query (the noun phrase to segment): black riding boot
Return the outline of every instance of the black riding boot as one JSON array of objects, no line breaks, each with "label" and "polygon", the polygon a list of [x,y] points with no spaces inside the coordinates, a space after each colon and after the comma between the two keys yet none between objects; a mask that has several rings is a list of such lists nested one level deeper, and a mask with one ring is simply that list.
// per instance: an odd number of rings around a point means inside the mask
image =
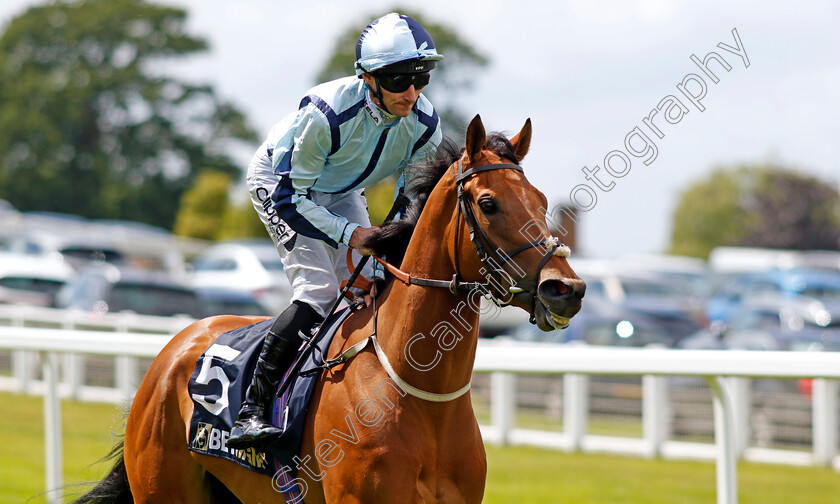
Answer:
[{"label": "black riding boot", "polygon": [[251,383],[246,392],[244,400],[226,445],[236,450],[272,440],[282,434],[282,430],[273,426],[266,415],[283,374],[294,359],[296,351],[302,341],[297,332],[301,331],[308,335],[312,328],[321,318],[316,311],[307,304],[295,300],[275,321],[265,338]]}]

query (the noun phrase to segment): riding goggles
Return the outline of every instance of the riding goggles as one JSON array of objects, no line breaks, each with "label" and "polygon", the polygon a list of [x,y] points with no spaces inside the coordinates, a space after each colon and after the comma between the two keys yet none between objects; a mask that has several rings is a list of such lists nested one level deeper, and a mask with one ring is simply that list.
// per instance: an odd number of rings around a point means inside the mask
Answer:
[{"label": "riding goggles", "polygon": [[430,82],[430,72],[424,72],[422,73],[402,73],[398,74],[392,73],[378,73],[375,75],[378,85],[387,91],[394,93],[401,93],[407,90],[413,85],[417,91],[423,88]]}]

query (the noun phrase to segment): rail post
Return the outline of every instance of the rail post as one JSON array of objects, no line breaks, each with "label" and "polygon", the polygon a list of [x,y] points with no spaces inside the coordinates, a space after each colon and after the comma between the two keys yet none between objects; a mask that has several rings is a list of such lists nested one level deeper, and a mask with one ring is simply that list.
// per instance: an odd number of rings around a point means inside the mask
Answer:
[{"label": "rail post", "polygon": [[491,420],[498,436],[496,442],[501,445],[506,445],[510,443],[510,436],[514,427],[516,402],[515,397],[515,375],[511,373],[499,372],[491,373]]},{"label": "rail post", "polygon": [[642,407],[643,433],[647,446],[645,452],[646,458],[654,458],[660,456],[663,443],[668,439],[670,433],[667,417],[667,383],[665,377],[653,375],[644,375],[642,379],[643,399]]},{"label": "rail post", "polygon": [[813,441],[814,458],[817,463],[831,466],[838,453],[838,386],[840,382],[834,380],[814,379],[812,383]]},{"label": "rail post", "polygon": [[59,360],[57,352],[43,352],[43,373],[45,385],[44,399],[46,487],[48,502],[52,504],[59,504],[63,502],[63,460],[61,422],[61,401],[58,388],[59,382],[59,371],[58,366]]},{"label": "rail post", "polygon": [[738,500],[737,493],[737,470],[735,454],[735,440],[732,396],[725,378],[718,376],[705,376],[713,394],[715,437],[717,448],[716,478],[717,498],[717,504],[737,504]]},{"label": "rail post", "polygon": [[583,440],[588,430],[588,412],[589,408],[588,391],[589,377],[581,374],[568,373],[563,376],[563,408],[564,430],[569,439],[569,451],[579,451],[582,446]]}]

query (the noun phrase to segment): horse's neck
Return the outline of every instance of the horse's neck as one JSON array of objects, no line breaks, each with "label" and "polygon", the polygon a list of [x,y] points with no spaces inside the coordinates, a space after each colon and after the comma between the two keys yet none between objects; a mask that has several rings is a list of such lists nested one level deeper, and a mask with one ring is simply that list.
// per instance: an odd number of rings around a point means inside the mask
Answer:
[{"label": "horse's neck", "polygon": [[[478,302],[481,298],[476,294],[459,293],[456,297],[449,289],[411,285],[395,282],[388,294],[388,302],[382,306],[380,319],[389,329],[388,334],[381,334],[382,345],[401,377],[416,387],[435,393],[447,393],[458,389],[470,381],[478,332]],[[430,214],[424,213],[418,224],[401,266],[402,270],[416,277],[444,280],[451,280],[455,272],[451,257],[454,237],[454,219],[455,197],[450,194],[439,195],[430,199],[425,208],[436,210]]]}]

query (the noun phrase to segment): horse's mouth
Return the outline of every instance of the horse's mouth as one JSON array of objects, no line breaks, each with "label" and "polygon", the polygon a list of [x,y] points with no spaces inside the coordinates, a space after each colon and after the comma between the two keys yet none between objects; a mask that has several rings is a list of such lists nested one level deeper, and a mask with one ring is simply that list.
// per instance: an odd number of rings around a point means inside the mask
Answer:
[{"label": "horse's mouth", "polygon": [[547,311],[550,316],[549,321],[555,330],[564,329],[568,327],[570,323],[570,318],[563,317],[559,316]]},{"label": "horse's mouth", "polygon": [[[567,328],[570,324],[571,319],[579,309],[572,310],[570,315],[568,317],[555,313],[551,310],[541,301],[537,303],[534,315],[535,323],[541,330],[545,331],[558,330]],[[569,313],[568,308],[565,312]]]}]

